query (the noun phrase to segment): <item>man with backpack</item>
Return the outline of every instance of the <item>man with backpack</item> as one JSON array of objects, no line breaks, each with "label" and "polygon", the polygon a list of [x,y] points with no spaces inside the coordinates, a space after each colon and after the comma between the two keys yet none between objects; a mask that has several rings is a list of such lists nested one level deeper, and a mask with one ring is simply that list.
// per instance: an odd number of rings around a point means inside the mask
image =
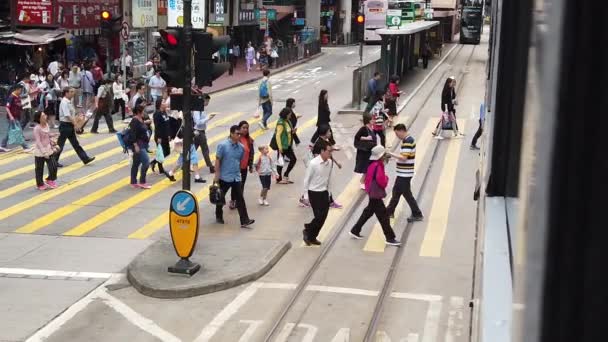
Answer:
[{"label": "man with backpack", "polygon": [[116,133],[116,130],[114,129],[113,122],[111,114],[113,103],[113,94],[111,84],[112,82],[108,80],[102,80],[98,89],[97,94],[95,98],[95,108],[94,121],[91,129],[91,133],[98,133],[98,125],[101,117],[104,117],[110,133]]},{"label": "man with backpack", "polygon": [[267,122],[272,114],[272,87],[269,78],[270,72],[267,68],[263,72],[263,78],[260,83],[258,87],[259,93],[259,104],[262,108],[263,112],[263,117],[260,123],[261,129],[268,130]]}]

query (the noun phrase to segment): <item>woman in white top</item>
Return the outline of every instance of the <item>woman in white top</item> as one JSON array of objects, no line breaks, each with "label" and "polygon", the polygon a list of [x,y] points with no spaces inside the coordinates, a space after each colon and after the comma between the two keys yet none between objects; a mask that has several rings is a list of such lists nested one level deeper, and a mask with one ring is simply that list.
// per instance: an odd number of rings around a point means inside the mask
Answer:
[{"label": "woman in white top", "polygon": [[114,99],[114,113],[118,111],[120,105],[122,116],[122,120],[126,120],[126,100],[125,102],[126,95],[124,91],[122,79],[122,75],[116,75],[115,79],[112,86]]},{"label": "woman in white top", "polygon": [[69,87],[69,79],[68,81],[69,75],[69,71],[67,70],[62,70],[61,73],[62,74],[58,77],[57,82],[59,85],[60,90],[62,90]]},{"label": "woman in white top", "polygon": [[58,82],[54,80],[52,73],[48,73],[45,80],[40,84],[38,88],[41,92],[41,100],[43,101],[44,111],[48,119],[49,127],[54,128],[59,128],[55,121],[57,102],[57,95],[60,90]]}]

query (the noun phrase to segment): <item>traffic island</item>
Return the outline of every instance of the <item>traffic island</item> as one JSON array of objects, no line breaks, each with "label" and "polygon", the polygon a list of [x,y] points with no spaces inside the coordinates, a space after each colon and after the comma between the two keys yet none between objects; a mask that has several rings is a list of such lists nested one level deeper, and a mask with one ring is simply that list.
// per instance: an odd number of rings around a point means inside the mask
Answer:
[{"label": "traffic island", "polygon": [[157,241],[134,259],[127,268],[127,277],[132,286],[144,295],[157,298],[186,298],[202,295],[227,289],[258,279],[272,268],[291,247],[291,243],[287,241],[253,239],[201,239],[190,259],[201,265],[201,270],[192,276],[174,274],[167,271],[168,267],[175,265],[178,259],[171,241],[163,240]]}]

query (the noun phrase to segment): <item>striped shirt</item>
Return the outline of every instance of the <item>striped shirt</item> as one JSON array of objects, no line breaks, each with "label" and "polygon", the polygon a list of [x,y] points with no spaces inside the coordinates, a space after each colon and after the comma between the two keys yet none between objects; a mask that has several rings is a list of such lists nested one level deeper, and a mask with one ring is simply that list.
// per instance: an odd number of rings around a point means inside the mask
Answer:
[{"label": "striped shirt", "polygon": [[410,178],[414,176],[414,170],[416,149],[416,145],[415,140],[410,134],[401,142],[400,153],[401,156],[407,157],[407,160],[403,161],[399,160],[397,162],[396,169],[396,173],[397,177],[410,177]]}]

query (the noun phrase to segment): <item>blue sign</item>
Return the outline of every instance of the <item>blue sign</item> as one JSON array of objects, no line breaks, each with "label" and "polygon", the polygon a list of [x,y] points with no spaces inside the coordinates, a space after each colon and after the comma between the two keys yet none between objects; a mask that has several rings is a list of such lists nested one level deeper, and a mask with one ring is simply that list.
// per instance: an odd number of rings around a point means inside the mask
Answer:
[{"label": "blue sign", "polygon": [[192,194],[188,192],[184,191],[180,191],[173,195],[171,206],[172,210],[181,216],[188,216],[192,214],[195,210],[195,204],[196,200]]}]

